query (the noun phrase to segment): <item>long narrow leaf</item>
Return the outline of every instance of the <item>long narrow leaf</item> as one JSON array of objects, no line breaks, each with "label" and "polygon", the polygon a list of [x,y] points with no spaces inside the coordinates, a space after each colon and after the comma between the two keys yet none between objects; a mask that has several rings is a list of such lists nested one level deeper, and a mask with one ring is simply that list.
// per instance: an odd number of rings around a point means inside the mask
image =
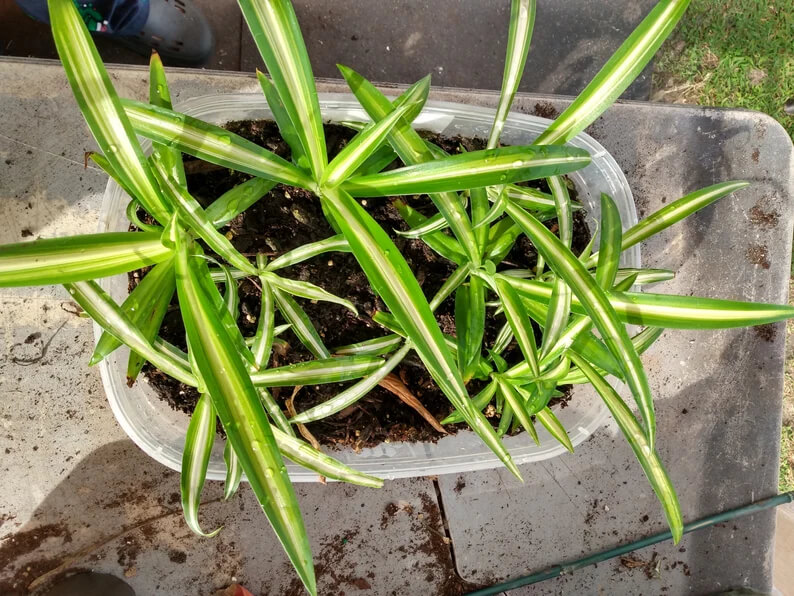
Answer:
[{"label": "long narrow leaf", "polygon": [[455,320],[458,350],[457,351],[458,366],[465,382],[472,377],[476,369],[481,353],[481,348],[485,325],[485,300],[484,285],[481,279],[477,277],[471,277],[468,284],[458,287],[455,294]]},{"label": "long narrow leaf", "polygon": [[330,357],[330,353],[324,344],[313,324],[305,312],[295,300],[285,292],[278,288],[272,288],[273,293],[279,310],[286,321],[292,325],[292,331],[303,345],[318,359],[325,359]]},{"label": "long narrow leaf", "polygon": [[224,483],[224,500],[229,500],[236,492],[239,486],[242,476],[242,467],[238,458],[234,452],[229,441],[226,441],[224,448],[224,459],[226,466],[226,475]]},{"label": "long narrow leaf", "polygon": [[645,434],[628,407],[617,393],[585,360],[573,354],[571,360],[582,370],[604,401],[627,440],[650,482],[651,486],[662,504],[675,544],[680,540],[683,532],[683,521],[677,496],[663,465],[647,440]]},{"label": "long narrow leaf", "polygon": [[219,197],[208,206],[205,211],[206,216],[216,228],[223,226],[238,215],[246,210],[264,196],[277,184],[273,180],[255,177],[234,187]]},{"label": "long narrow leaf", "polygon": [[[540,372],[538,361],[537,346],[531,322],[525,311],[517,294],[510,284],[500,278],[496,278],[495,287],[506,315],[510,330],[515,338],[532,374],[538,376]],[[494,350],[497,354],[502,351],[495,346]]]},{"label": "long narrow leaf", "polygon": [[[153,51],[150,60],[149,77],[149,102],[153,105],[168,109],[172,109],[170,90],[167,82],[163,65],[158,53]],[[180,185],[187,185],[182,156],[180,151],[172,147],[158,143],[153,143],[153,158],[160,163],[166,172],[177,180]]]},{"label": "long narrow leaf", "polygon": [[[749,186],[749,182],[741,181],[728,181],[697,190],[669,204],[650,215],[623,233],[620,251],[622,252],[678,222],[695,212],[736,191]],[[586,264],[588,268],[593,266],[598,258],[597,253],[590,257]]]},{"label": "long narrow leaf", "polygon": [[565,429],[559,420],[549,408],[545,407],[537,412],[535,416],[554,438],[558,440],[569,452],[573,453],[574,449],[569,437]]},{"label": "long narrow leaf", "polygon": [[607,194],[601,193],[601,232],[598,257],[598,264],[595,275],[596,281],[601,288],[608,290],[614,285],[619,264],[621,250],[622,226],[619,212],[615,203]]},{"label": "long narrow leaf", "polygon": [[422,106],[429,90],[429,78],[424,88],[420,90],[423,94],[404,104],[357,134],[340,152],[328,166],[320,183],[330,187],[336,186],[353,174],[378,147],[397,123],[410,112],[414,118],[407,118],[408,122],[414,119]]},{"label": "long narrow leaf", "polygon": [[571,147],[552,147],[510,146],[455,155],[430,162],[412,165],[373,175],[353,177],[343,184],[343,188],[354,196],[388,196],[446,192],[560,175],[577,170],[589,164],[591,158],[586,151]]},{"label": "long narrow leaf", "polygon": [[360,378],[378,370],[385,362],[379,357],[356,355],[358,356],[345,356],[301,362],[280,367],[261,370],[252,374],[251,379],[255,385],[266,387],[295,386],[342,382]]},{"label": "long narrow leaf", "polygon": [[57,50],[78,105],[98,145],[114,170],[126,182],[123,186],[133,191],[133,196],[141,201],[147,211],[161,223],[166,223],[170,215],[170,207],[161,195],[135,135],[87,29],[85,24],[72,0],[48,0],[49,13],[53,37]]},{"label": "long narrow leaf", "polygon": [[237,0],[255,43],[264,61],[280,99],[294,127],[310,165],[315,180],[319,180],[327,163],[325,139],[318,98],[309,58],[292,4],[287,0]]},{"label": "long narrow leaf", "polygon": [[191,196],[185,187],[181,186],[157,165],[156,170],[162,187],[166,195],[177,209],[180,215],[180,220],[205,241],[209,247],[234,267],[251,275],[256,275],[258,269],[234,247],[228,238],[216,230],[213,223],[196,199]]},{"label": "long narrow leaf", "polygon": [[309,282],[301,281],[279,276],[270,272],[265,271],[260,273],[260,278],[266,280],[272,287],[277,288],[294,296],[297,296],[311,300],[325,301],[343,306],[358,316],[357,308],[349,300],[338,297],[315,285]]},{"label": "long narrow leaf", "polygon": [[[794,316],[794,306],[724,300],[708,298],[648,293],[639,293],[608,291],[605,296],[620,321],[636,325],[684,329],[716,329],[752,326],[778,322]],[[515,289],[526,297],[543,303],[548,302],[552,289],[547,283],[513,278],[508,278]],[[572,302],[572,311],[581,314],[589,314],[575,295]]]},{"label": "long narrow leaf", "polygon": [[403,341],[399,335],[388,335],[335,348],[332,352],[336,355],[366,355],[377,356],[393,352]]},{"label": "long narrow leaf", "polygon": [[98,325],[120,340],[166,374],[185,384],[196,387],[198,383],[196,378],[180,359],[165,351],[156,349],[143,335],[141,331],[135,326],[110,297],[95,281],[81,281],[63,285],[70,295]]},{"label": "long narrow leaf", "polygon": [[301,168],[305,170],[311,170],[311,165],[305,154],[302,142],[285,108],[276,88],[266,75],[257,69],[256,75],[267,101],[269,107],[282,137],[289,146],[292,154],[292,161]]},{"label": "long narrow leaf", "polygon": [[314,471],[324,477],[344,482],[372,488],[380,488],[384,485],[381,479],[355,470],[316,449],[309,444],[277,429],[272,429],[279,448],[282,454],[296,463]]},{"label": "long narrow leaf", "polygon": [[294,416],[289,421],[295,424],[303,424],[325,418],[338,412],[348,407],[365,396],[379,384],[404,358],[411,349],[411,343],[407,343],[396,352],[379,368],[374,372],[350,387],[328,400]]},{"label": "long narrow leaf", "polygon": [[297,264],[314,257],[327,252],[350,252],[349,244],[345,238],[341,235],[337,235],[329,238],[311,243],[305,244],[282,255],[271,261],[267,266],[267,271],[274,271]]},{"label": "long narrow leaf", "polygon": [[[470,221],[457,194],[450,192],[433,192],[429,196],[450,227],[465,253],[475,263],[479,263],[479,254]],[[338,65],[340,71],[356,97],[372,119],[377,121],[393,111],[397,105],[410,96],[410,89],[393,103],[368,81],[351,69]],[[408,165],[434,161],[437,157],[420,136],[414,131],[409,122],[402,121],[393,128],[388,140],[403,163]],[[424,188],[418,192],[424,193],[434,189]],[[409,222],[413,228],[417,225]]]},{"label": "long narrow leaf", "polygon": [[13,287],[57,284],[95,279],[127,272],[158,263],[170,258],[172,251],[161,243],[159,234],[147,232],[115,232],[46,239],[3,245],[0,249],[0,287]]},{"label": "long narrow leaf", "polygon": [[632,391],[645,423],[649,443],[653,445],[655,430],[655,420],[652,397],[645,371],[625,329],[606,295],[576,257],[540,222],[521,208],[508,204],[507,211],[510,216],[532,240],[538,251],[552,267],[557,275],[568,285],[577,297],[599,331],[605,343],[623,370],[625,379]]},{"label": "long narrow leaf", "polygon": [[307,188],[313,188],[313,182],[305,172],[273,153],[222,128],[183,114],[132,100],[124,99],[122,103],[125,111],[137,133],[158,142],[171,145],[181,151],[215,164],[285,184]]},{"label": "long narrow leaf", "polygon": [[536,11],[536,0],[513,0],[511,4],[511,12],[505,64],[499,101],[487,143],[487,148],[493,148],[497,147],[510,108],[522,76],[530,44]]},{"label": "long narrow leaf", "polygon": [[338,189],[333,192],[325,192],[323,197],[349,242],[354,255],[362,268],[376,293],[380,296],[402,326],[429,372],[442,391],[457,409],[461,411],[472,428],[514,474],[520,478],[518,470],[504,447],[495,435],[492,428],[479,411],[473,408],[461,376],[418,283],[405,260],[383,230],[352,197]]},{"label": "long narrow leaf", "polygon": [[315,595],[316,589],[310,547],[293,489],[265,413],[248,373],[246,364],[239,354],[236,344],[218,315],[216,306],[219,296],[214,298],[207,295],[207,288],[216,291],[214,285],[200,282],[199,276],[210,279],[205,260],[193,258],[186,235],[176,233],[175,237],[177,250],[176,262],[177,286],[182,314],[189,343],[203,380],[227,435],[258,500],[295,568],[310,593]]},{"label": "long narrow leaf", "polygon": [[180,479],[181,499],[184,518],[189,528],[196,534],[206,537],[211,537],[217,534],[221,527],[207,534],[202,530],[198,521],[198,511],[201,495],[205,480],[216,430],[216,415],[211,399],[208,394],[201,394],[189,422],[182,458],[182,467]]},{"label": "long narrow leaf", "polygon": [[536,144],[562,144],[570,140],[602,114],[620,95],[639,74],[674,28],[686,9],[690,0],[661,0],[623,43],[594,78],[577,97],[574,101],[536,140]]}]

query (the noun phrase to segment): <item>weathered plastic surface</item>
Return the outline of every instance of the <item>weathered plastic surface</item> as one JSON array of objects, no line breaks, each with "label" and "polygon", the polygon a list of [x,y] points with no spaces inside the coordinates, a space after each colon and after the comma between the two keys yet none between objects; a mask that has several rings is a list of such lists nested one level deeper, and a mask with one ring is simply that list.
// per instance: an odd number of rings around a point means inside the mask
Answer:
[{"label": "weathered plastic surface", "polygon": [[[206,529],[226,525],[216,540],[192,537],[178,513],[178,475],[151,460],[128,440],[109,410],[97,370],[84,368],[93,345],[90,322],[68,313],[68,296],[59,288],[0,290],[3,348],[0,358],[0,451],[3,455],[0,489],[0,588],[16,578],[23,584],[90,546],[91,550],[71,564],[125,576],[138,594],[206,594],[237,579],[259,594],[291,594],[294,575],[247,488],[230,503],[210,502],[201,512]],[[607,426],[571,455],[521,469],[528,482],[520,487],[502,473],[484,472],[388,482],[381,491],[334,485],[301,485],[298,490],[315,554],[321,593],[438,594],[453,584],[456,569],[467,580],[482,582],[510,577],[661,530],[661,513],[642,473],[612,426]],[[696,188],[729,178],[748,178],[754,186],[712,207],[643,248],[644,264],[680,269],[679,277],[660,288],[719,297],[785,301],[792,231],[791,145],[780,127],[766,116],[742,111],[628,104],[614,106],[588,131],[617,158],[629,180],[642,215]],[[687,521],[776,492],[784,326],[770,328],[711,332],[669,331],[646,357],[659,410],[659,447],[680,495]],[[28,237],[94,231],[106,178],[94,168],[83,169],[83,151],[92,147],[59,65],[0,59],[0,185],[1,243]],[[680,546],[660,545],[636,554],[635,559],[650,560],[656,551],[661,578],[648,579],[643,570],[612,561],[535,587],[530,593],[613,594],[704,593],[744,584],[764,590],[770,588],[774,511],[686,537]],[[257,82],[248,76],[174,72],[170,77],[177,100],[206,94],[257,91]],[[144,70],[114,69],[111,74],[123,95],[143,99],[147,95]],[[493,106],[494,94],[436,90],[433,99]],[[561,108],[561,100],[520,95],[516,108],[529,114]],[[445,543],[438,505],[439,493],[455,554]],[[223,493],[219,483],[209,482],[205,499],[213,502]],[[328,84],[323,91],[343,91],[342,86]]]}]

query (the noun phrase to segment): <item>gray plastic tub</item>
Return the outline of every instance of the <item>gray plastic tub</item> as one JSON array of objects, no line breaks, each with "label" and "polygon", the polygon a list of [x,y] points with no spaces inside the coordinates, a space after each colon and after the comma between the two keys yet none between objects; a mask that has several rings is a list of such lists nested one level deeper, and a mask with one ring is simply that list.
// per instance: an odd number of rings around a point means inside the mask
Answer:
[{"label": "gray plastic tub", "polygon": [[[121,426],[133,441],[150,456],[172,469],[179,470],[188,420],[188,415],[173,410],[155,394],[142,377],[132,388],[127,387],[125,378],[127,349],[122,347],[100,364],[101,377],[112,409]],[[462,472],[500,466],[500,462],[473,432],[465,431],[432,443],[388,443],[356,453],[351,449],[332,451],[332,455],[361,471],[388,479]],[[569,175],[577,187],[579,198],[591,216],[598,218],[600,193],[605,192],[614,199],[619,209],[625,229],[637,222],[634,201],[622,170],[602,146],[586,134],[580,134],[570,144],[586,149],[592,155],[592,163],[586,168]],[[448,135],[487,137],[494,110],[444,102],[429,101],[414,126]],[[207,121],[220,124],[232,120],[271,118],[264,96],[257,94],[229,94],[193,98],[179,103],[175,109]],[[590,390],[578,388],[568,406],[556,412],[575,446],[589,437],[604,421],[608,411]],[[563,447],[538,424],[541,445],[537,446],[526,433],[504,439],[505,444],[518,464],[549,459],[566,452]],[[99,231],[123,231],[129,229],[124,210],[130,198],[111,180],[106,190],[100,217]],[[528,144],[544,130],[550,120],[513,113],[508,118],[502,138],[505,144]],[[320,103],[325,120],[369,120],[354,97],[346,94],[321,94]],[[128,289],[127,275],[101,279],[101,285],[119,304],[124,300]],[[222,455],[222,441],[216,441],[208,471],[208,478],[218,480],[225,478],[225,467]],[[287,470],[294,481],[317,481],[317,474],[290,463]],[[622,255],[622,267],[640,267],[639,245]],[[95,335],[99,337],[100,329],[95,325]]]}]

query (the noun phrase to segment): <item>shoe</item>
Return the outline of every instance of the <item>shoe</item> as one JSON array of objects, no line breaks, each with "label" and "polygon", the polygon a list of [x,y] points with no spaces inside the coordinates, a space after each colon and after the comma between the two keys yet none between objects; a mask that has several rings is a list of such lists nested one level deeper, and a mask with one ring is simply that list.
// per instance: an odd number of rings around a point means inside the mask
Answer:
[{"label": "shoe", "polygon": [[156,50],[166,62],[175,63],[192,66],[199,66],[205,64],[213,54],[215,42],[212,30],[208,22],[193,0],[149,0],[149,14],[144,26],[136,36],[113,37],[126,47],[144,55],[149,55],[152,49]]}]

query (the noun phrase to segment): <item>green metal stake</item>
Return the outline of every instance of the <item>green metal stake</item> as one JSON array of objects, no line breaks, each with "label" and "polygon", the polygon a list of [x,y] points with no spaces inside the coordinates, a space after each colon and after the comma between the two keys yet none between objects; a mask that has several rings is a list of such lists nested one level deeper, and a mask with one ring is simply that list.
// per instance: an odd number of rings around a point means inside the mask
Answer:
[{"label": "green metal stake", "polygon": [[[668,530],[643,539],[594,554],[587,557],[557,565],[546,570],[498,584],[469,593],[468,596],[487,596],[514,589],[571,573],[576,570],[604,561],[629,552],[670,539],[673,535]],[[685,525],[683,532],[687,533],[740,517],[755,513],[794,501],[794,490],[747,505],[703,518]]]}]

